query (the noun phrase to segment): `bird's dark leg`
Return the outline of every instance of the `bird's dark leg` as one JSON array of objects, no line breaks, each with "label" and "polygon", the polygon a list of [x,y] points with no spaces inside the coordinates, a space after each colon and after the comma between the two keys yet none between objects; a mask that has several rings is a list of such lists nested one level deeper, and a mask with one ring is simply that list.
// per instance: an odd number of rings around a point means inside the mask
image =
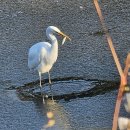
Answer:
[{"label": "bird's dark leg", "polygon": [[50,74],[48,71],[49,83],[49,85],[52,98],[53,102],[54,102],[52,89],[51,85],[51,81]]},{"label": "bird's dark leg", "polygon": [[41,78],[41,72],[39,72],[40,84],[41,95],[43,98],[43,102],[45,105],[44,94],[43,96],[42,91]]}]

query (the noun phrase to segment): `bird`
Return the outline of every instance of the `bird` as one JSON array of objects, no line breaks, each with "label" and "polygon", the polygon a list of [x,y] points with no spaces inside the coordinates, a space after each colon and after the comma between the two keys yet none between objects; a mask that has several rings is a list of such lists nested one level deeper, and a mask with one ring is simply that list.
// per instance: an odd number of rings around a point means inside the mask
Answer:
[{"label": "bird", "polygon": [[[55,26],[50,26],[48,27],[47,27],[46,31],[46,35],[48,39],[49,39],[51,43],[47,42],[40,42],[35,44],[31,47],[30,48],[28,54],[28,66],[30,70],[34,70],[38,71],[40,83],[40,86],[42,92],[41,76],[44,73],[48,73],[49,83],[51,93],[52,97],[52,99],[54,102],[53,97],[51,86],[51,84],[50,71],[53,66],[53,65],[56,61],[58,56],[58,41],[55,35],[56,33],[59,34],[64,37],[62,42],[62,46],[66,40],[67,39],[71,41],[70,37],[63,33],[60,29]],[[43,103],[45,103],[44,99],[44,95],[42,93],[41,91],[41,93],[41,94],[43,97]]]}]

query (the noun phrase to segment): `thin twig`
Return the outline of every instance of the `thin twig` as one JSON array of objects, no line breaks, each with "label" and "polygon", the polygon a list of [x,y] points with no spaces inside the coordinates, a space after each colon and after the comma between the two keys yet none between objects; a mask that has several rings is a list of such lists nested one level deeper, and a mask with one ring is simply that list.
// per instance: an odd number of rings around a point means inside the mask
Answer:
[{"label": "thin twig", "polygon": [[105,33],[105,35],[107,39],[108,43],[112,53],[112,55],[116,64],[118,71],[120,75],[121,77],[123,73],[122,67],[121,69],[121,64],[120,63],[117,55],[113,45],[112,39],[110,35],[106,26],[105,25],[104,19],[99,5],[98,0],[94,0],[94,4],[95,6],[100,19],[103,29]]}]

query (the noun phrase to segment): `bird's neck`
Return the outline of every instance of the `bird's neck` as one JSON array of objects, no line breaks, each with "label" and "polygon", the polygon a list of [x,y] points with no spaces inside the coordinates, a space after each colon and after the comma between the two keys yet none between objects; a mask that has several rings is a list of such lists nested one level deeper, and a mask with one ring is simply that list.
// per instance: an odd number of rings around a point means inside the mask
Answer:
[{"label": "bird's neck", "polygon": [[52,46],[51,45],[50,57],[52,57],[54,61],[55,62],[57,58],[58,54],[58,43],[57,38],[52,34],[54,33],[51,33],[47,36],[48,38],[51,42]]},{"label": "bird's neck", "polygon": [[52,42],[50,43],[57,42],[57,38],[56,37],[53,33],[50,33],[47,35],[48,39]]},{"label": "bird's neck", "polygon": [[51,33],[47,36],[48,38],[51,42],[52,46],[52,49],[58,49],[58,43],[57,38],[52,34],[54,33]]}]

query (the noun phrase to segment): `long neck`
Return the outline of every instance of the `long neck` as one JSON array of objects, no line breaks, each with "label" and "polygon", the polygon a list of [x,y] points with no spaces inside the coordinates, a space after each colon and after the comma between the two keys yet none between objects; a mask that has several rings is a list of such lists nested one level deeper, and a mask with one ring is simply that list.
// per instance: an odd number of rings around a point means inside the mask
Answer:
[{"label": "long neck", "polygon": [[56,52],[58,49],[58,43],[57,38],[52,34],[54,33],[49,33],[47,36],[48,38],[51,42],[52,46],[51,47],[51,51],[55,50]]},{"label": "long neck", "polygon": [[49,33],[47,36],[50,41],[51,41],[51,45],[50,56],[50,60],[54,62],[56,61],[58,54],[58,43],[57,38],[52,34],[54,33]]}]

